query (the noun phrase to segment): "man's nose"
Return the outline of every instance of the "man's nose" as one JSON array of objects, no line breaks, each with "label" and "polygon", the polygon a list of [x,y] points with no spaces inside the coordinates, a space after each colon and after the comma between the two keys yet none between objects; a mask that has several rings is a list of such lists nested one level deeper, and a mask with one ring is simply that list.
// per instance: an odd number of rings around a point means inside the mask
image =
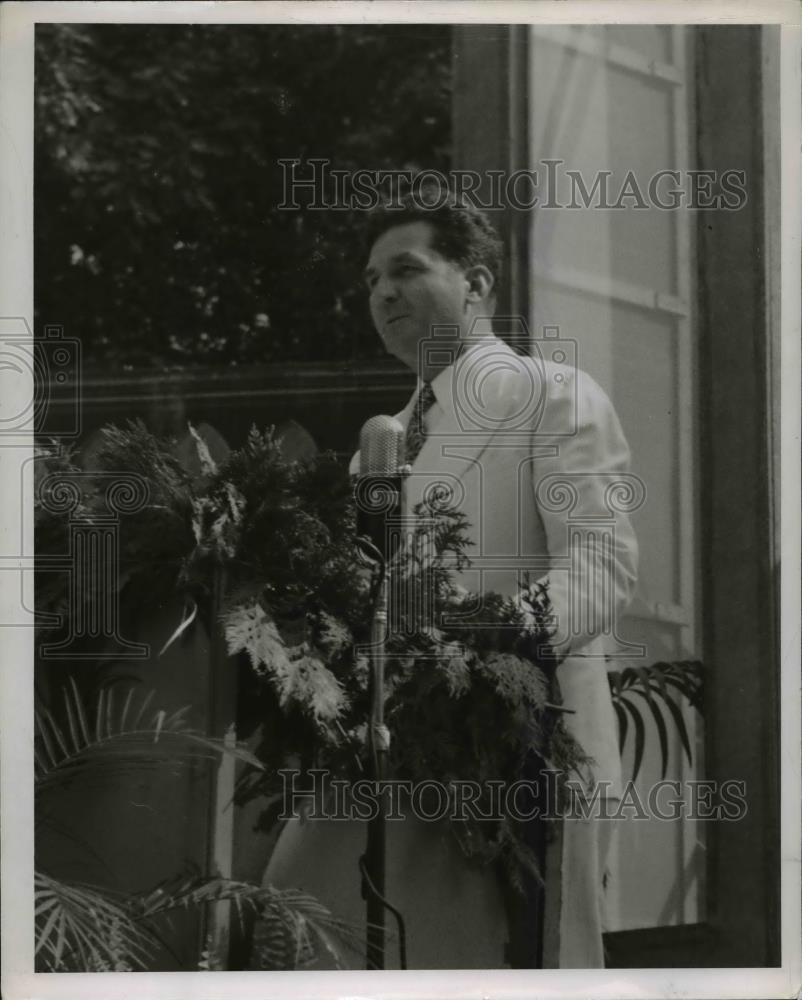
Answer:
[{"label": "man's nose", "polygon": [[396,282],[389,276],[383,276],[378,278],[374,286],[374,294],[379,302],[391,302],[398,298],[398,290]]}]

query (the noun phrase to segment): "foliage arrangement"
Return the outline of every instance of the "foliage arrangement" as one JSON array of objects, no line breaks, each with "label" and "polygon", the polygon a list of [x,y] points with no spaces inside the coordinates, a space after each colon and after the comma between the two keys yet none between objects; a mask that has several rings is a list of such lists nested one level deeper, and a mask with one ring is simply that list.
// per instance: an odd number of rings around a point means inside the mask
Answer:
[{"label": "foliage arrangement", "polygon": [[[271,432],[252,431],[245,445],[217,467],[199,435],[195,435],[201,472],[194,479],[173,456],[168,442],[159,441],[140,422],[107,429],[94,461],[99,471],[137,473],[150,485],[150,499],[140,511],[125,516],[120,530],[121,586],[139,601],[153,600],[162,592],[185,594],[187,612],[172,638],[199,618],[210,630],[221,629],[230,656],[248,659],[258,694],[248,702],[261,716],[264,740],[256,751],[268,769],[247,775],[240,788],[241,798],[272,793],[276,769],[291,757],[353,777],[362,776],[368,714],[368,660],[358,650],[368,639],[375,579],[359,557],[352,486],[345,467],[325,454],[308,463],[288,462]],[[434,595],[434,616],[427,622],[407,618],[390,630],[387,647],[385,719],[392,733],[390,765],[398,778],[441,780],[445,785],[463,778],[515,780],[528,753],[539,753],[558,771],[569,772],[583,764],[583,753],[563,728],[552,660],[548,654],[548,594],[544,587],[531,586],[518,600],[485,594],[479,615],[466,615],[474,599],[454,583],[454,571],[464,566],[468,527],[462,516],[438,502],[421,514],[413,541],[398,551],[393,578],[398,591],[394,605],[416,608],[420,593]],[[510,818],[498,823],[480,822],[472,830],[454,823],[454,831],[467,856],[483,864],[498,860],[512,872],[537,868]],[[465,626],[447,625],[449,619],[468,618]]]},{"label": "foliage arrangement", "polygon": [[[381,351],[364,307],[356,239],[363,212],[282,210],[284,173],[279,159],[299,158],[299,176],[310,176],[310,159],[327,158],[333,170],[448,169],[451,127],[451,47],[449,25],[215,25],[54,24],[36,26],[35,105],[35,324],[57,323],[82,341],[85,361],[105,369],[309,360],[312,343],[315,361],[376,357]],[[338,200],[334,181],[325,184],[327,204]]]},{"label": "foliage arrangement", "polygon": [[[352,484],[345,468],[329,454],[305,463],[288,461],[272,431],[252,431],[244,446],[216,465],[203,438],[192,429],[199,471],[192,473],[175,457],[174,443],[156,438],[140,421],[123,427],[106,427],[92,463],[96,472],[136,474],[147,484],[148,501],[121,521],[119,588],[129,601],[146,609],[166,595],[183,594],[186,612],[165,647],[199,621],[225,643],[234,670],[247,665],[238,730],[242,736],[260,726],[260,741],[239,784],[238,799],[276,800],[279,768],[294,760],[304,768],[324,767],[344,778],[365,776],[369,663],[362,650],[369,636],[377,575],[360,559]],[[435,779],[447,787],[460,780],[514,782],[533,752],[562,775],[580,771],[588,760],[563,725],[549,642],[547,587],[534,583],[514,599],[488,593],[480,601],[455,583],[456,572],[465,567],[469,527],[462,516],[436,500],[418,511],[417,531],[395,556],[391,606],[400,609],[387,637],[385,718],[392,734],[389,765],[394,779]],[[60,968],[68,942],[76,961],[106,967],[115,962],[137,967],[147,943],[141,921],[174,906],[229,897],[268,916],[259,960],[274,968],[303,966],[319,947],[335,948],[331,936],[348,932],[314,900],[209,880],[175,886],[134,906],[83,896],[84,926],[74,922],[76,887],[61,890],[42,874],[40,939],[43,961]],[[186,732],[183,717],[158,714],[143,728],[147,707],[99,699],[91,722],[73,694],[67,713],[69,740],[46,714],[38,722],[37,774],[41,789],[114,761],[140,767],[177,745],[195,753],[220,753],[215,742]],[[666,770],[667,727],[658,703],[672,715],[689,758],[688,734],[672,690],[700,706],[701,672],[694,664],[659,664],[610,674],[623,748],[630,720],[635,731],[635,775],[643,758],[645,728],[638,701],[649,707],[657,727]],[[536,859],[514,818],[505,814],[498,822],[454,821],[449,826],[469,862],[496,865],[512,887],[520,889],[525,871],[539,878]],[[40,462],[36,529],[40,550],[57,551],[67,543],[65,521],[42,501],[45,492],[80,470],[61,452]],[[49,573],[36,573],[37,608],[63,613],[66,599]],[[85,484],[80,515],[89,520],[105,513],[103,496]],[[85,943],[102,912],[107,945],[87,951]],[[433,597],[432,615],[419,617],[422,594]],[[211,951],[203,959],[211,969],[217,960]],[[127,950],[112,945],[122,934]]]}]

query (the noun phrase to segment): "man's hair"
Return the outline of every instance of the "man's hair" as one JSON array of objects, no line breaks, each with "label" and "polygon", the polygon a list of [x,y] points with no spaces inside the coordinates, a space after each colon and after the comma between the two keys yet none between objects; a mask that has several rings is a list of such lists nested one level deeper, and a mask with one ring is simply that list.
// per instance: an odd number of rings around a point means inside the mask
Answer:
[{"label": "man's hair", "polygon": [[396,201],[383,204],[372,210],[367,223],[366,240],[368,253],[379,237],[392,228],[416,222],[427,222],[432,228],[432,247],[446,259],[464,269],[478,265],[486,266],[494,278],[492,294],[498,293],[502,275],[503,242],[485,214],[464,198],[459,200],[452,191],[435,182],[420,186]]}]

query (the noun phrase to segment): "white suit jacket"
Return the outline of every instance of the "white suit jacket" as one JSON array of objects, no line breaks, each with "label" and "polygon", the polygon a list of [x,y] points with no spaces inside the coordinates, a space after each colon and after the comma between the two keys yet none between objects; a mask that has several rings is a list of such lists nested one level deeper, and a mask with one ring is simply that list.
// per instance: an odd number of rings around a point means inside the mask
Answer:
[{"label": "white suit jacket", "polygon": [[[518,355],[494,336],[469,342],[459,359],[431,382],[437,401],[427,415],[427,438],[403,487],[403,508],[408,514],[438,483],[448,488],[451,504],[466,514],[471,545],[466,551],[472,563],[456,580],[470,591],[518,595],[527,570],[532,582],[547,578],[555,622],[554,644],[564,657],[556,671],[567,713],[565,723],[594,762],[593,777],[606,783],[601,794],[620,795],[621,771],[616,722],[606,672],[606,656],[615,646],[616,622],[632,596],[636,578],[637,544],[627,513],[643,499],[636,479],[628,474],[629,450],[616,415],[605,393],[588,375],[571,366]],[[418,391],[396,417],[407,426]],[[358,453],[350,466],[355,473],[359,467]]]}]

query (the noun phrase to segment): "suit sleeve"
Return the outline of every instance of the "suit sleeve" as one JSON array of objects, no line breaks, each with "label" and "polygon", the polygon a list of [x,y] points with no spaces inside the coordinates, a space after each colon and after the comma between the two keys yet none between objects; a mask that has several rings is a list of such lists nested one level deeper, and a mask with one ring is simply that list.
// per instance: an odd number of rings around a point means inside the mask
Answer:
[{"label": "suit sleeve", "polygon": [[629,473],[630,454],[619,420],[605,392],[584,372],[565,369],[561,378],[553,382],[541,419],[533,433],[532,485],[536,508],[545,530],[549,559],[548,590],[553,616],[553,640],[558,658],[579,653],[596,637],[615,635],[616,622],[633,597],[637,574],[638,546],[628,514],[644,500],[641,482]]}]

